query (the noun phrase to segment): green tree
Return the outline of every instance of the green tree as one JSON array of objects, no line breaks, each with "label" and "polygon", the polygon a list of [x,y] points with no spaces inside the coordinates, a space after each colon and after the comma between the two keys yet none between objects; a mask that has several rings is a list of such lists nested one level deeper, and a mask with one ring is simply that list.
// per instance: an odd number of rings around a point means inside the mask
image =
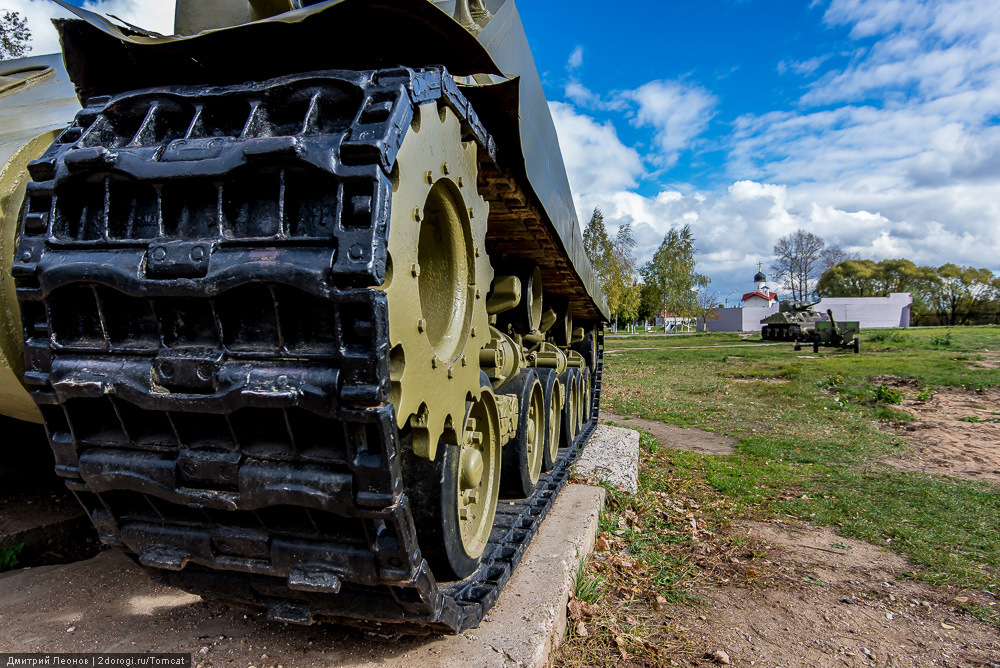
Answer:
[{"label": "green tree", "polygon": [[949,263],[937,268],[938,281],[928,296],[931,306],[948,325],[968,324],[976,317],[986,311],[989,304],[998,297],[1000,286],[997,279],[989,269],[960,266]]},{"label": "green tree", "polygon": [[874,296],[875,289],[875,278],[878,268],[875,262],[871,260],[850,260],[838,264],[823,273],[816,285],[816,295],[822,297],[863,297]]},{"label": "green tree", "polygon": [[888,259],[876,263],[870,260],[845,261],[827,270],[820,279],[816,289],[817,295],[825,297],[878,297],[900,292],[907,292],[913,295],[913,315],[917,317],[933,313],[941,323],[956,325],[969,323],[983,314],[995,312],[995,302],[1000,296],[1000,281],[986,268],[961,267],[951,263],[936,267],[918,266],[908,259]]},{"label": "green tree", "polygon": [[690,317],[697,314],[697,289],[709,284],[710,280],[696,271],[694,240],[689,224],[681,228],[671,227],[651,260],[642,267],[641,272],[646,288],[646,299],[655,304],[654,311],[668,313],[682,317]]},{"label": "green tree", "polygon": [[630,322],[634,320],[638,314],[641,302],[641,288],[636,279],[635,241],[631,231],[631,226],[627,224],[620,227],[613,240],[607,234],[603,215],[599,208],[595,208],[591,218],[585,228],[583,236],[585,251],[594,270],[595,276],[607,300],[608,306],[616,327],[619,319]]},{"label": "green tree", "polygon": [[26,17],[22,17],[18,12],[5,10],[0,15],[0,60],[20,58],[27,52],[31,36]]},{"label": "green tree", "polygon": [[618,319],[627,322],[634,322],[640,310],[641,298],[641,284],[637,279],[637,261],[635,257],[635,249],[637,245],[632,233],[630,224],[625,224],[620,227],[612,244],[612,250],[614,259],[613,268],[613,282],[616,292],[616,307],[613,311],[617,326]]},{"label": "green tree", "polygon": [[816,295],[822,297],[861,297],[886,296],[895,292],[915,292],[917,283],[925,278],[929,268],[917,267],[912,261],[905,259],[888,259],[876,263],[871,260],[850,260],[840,263],[824,272],[816,286]]},{"label": "green tree", "polygon": [[608,261],[611,256],[612,243],[607,233],[602,212],[599,208],[595,208],[583,232],[584,249],[594,271],[596,278],[603,288],[606,278]]}]

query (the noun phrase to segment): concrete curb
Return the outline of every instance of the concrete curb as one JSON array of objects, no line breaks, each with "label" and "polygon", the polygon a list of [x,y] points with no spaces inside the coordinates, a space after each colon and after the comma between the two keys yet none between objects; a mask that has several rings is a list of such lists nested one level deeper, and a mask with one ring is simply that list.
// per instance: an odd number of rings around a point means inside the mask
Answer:
[{"label": "concrete curb", "polygon": [[609,484],[613,487],[632,494],[637,493],[638,461],[640,445],[640,434],[635,430],[607,425],[599,425],[595,430],[578,460],[573,468],[573,475],[585,479],[592,479]]}]

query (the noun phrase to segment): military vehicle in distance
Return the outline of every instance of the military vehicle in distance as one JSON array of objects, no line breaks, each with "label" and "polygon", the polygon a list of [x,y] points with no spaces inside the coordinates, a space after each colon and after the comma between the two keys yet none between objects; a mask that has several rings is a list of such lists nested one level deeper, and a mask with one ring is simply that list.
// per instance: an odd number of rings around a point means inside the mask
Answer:
[{"label": "military vehicle in distance", "polygon": [[824,319],[825,315],[813,310],[815,303],[793,302],[785,300],[780,302],[779,311],[759,321],[763,326],[761,330],[762,339],[772,341],[811,341],[815,330],[815,324]]},{"label": "military vehicle in distance", "polygon": [[763,340],[795,342],[795,351],[801,350],[801,343],[811,343],[815,353],[821,346],[828,347],[852,348],[856,354],[860,349],[860,324],[856,321],[838,323],[829,308],[824,315],[813,308],[817,302],[810,303],[782,301],[779,305],[779,312],[765,318],[760,321],[763,326],[761,331]]},{"label": "military vehicle in distance", "polygon": [[820,346],[829,347],[850,348],[856,354],[860,352],[860,322],[854,321],[836,322],[832,310],[827,309],[827,319],[816,323],[812,340],[813,352],[817,353]]},{"label": "military vehicle in distance", "polygon": [[44,423],[59,473],[86,509],[105,544],[122,547],[158,579],[195,593],[264,611],[270,619],[287,622],[342,621],[371,629],[385,622],[411,632],[456,632],[480,623],[568,476],[568,466],[596,423],[606,305],[587,261],[554,128],[516,8],[511,0],[326,0],[178,0],[175,36],[157,35],[60,3],[80,18],[57,21],[67,70],[49,56],[0,63],[0,307],[0,413]]}]

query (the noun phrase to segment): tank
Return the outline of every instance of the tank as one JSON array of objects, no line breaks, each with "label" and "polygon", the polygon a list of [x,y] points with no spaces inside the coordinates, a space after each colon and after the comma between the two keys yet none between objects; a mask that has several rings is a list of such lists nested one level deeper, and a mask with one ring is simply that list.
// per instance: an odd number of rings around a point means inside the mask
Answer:
[{"label": "tank", "polygon": [[815,332],[816,324],[824,319],[826,315],[813,310],[815,303],[809,304],[802,302],[781,301],[779,305],[779,311],[761,320],[762,327],[761,332],[763,340],[788,341],[811,341]]},{"label": "tank", "polygon": [[597,422],[606,306],[586,257],[555,132],[515,5],[511,0],[397,1],[178,0],[176,36],[157,35],[60,3],[79,18],[57,21],[67,68],[53,58],[0,63],[0,134],[3,276],[0,363],[0,413],[44,423],[59,474],[86,509],[105,544],[122,548],[157,579],[188,591],[265,612],[271,620],[299,623],[331,621],[396,632],[456,632],[477,625],[498,595],[567,478],[569,466]]}]

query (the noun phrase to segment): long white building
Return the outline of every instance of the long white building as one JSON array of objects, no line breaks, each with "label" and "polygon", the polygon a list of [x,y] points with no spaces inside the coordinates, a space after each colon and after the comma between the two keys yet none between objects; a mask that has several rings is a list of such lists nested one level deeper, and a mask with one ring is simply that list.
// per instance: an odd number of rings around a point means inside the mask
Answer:
[{"label": "long white building", "polygon": [[[822,313],[831,310],[835,319],[839,321],[859,321],[862,329],[909,327],[913,299],[911,293],[893,293],[886,297],[867,297],[824,298],[813,308]],[[707,331],[758,331],[762,328],[759,321],[779,311],[777,296],[767,288],[765,275],[760,271],[754,277],[754,291],[744,295],[740,307],[720,308],[714,318],[707,322]]]}]

